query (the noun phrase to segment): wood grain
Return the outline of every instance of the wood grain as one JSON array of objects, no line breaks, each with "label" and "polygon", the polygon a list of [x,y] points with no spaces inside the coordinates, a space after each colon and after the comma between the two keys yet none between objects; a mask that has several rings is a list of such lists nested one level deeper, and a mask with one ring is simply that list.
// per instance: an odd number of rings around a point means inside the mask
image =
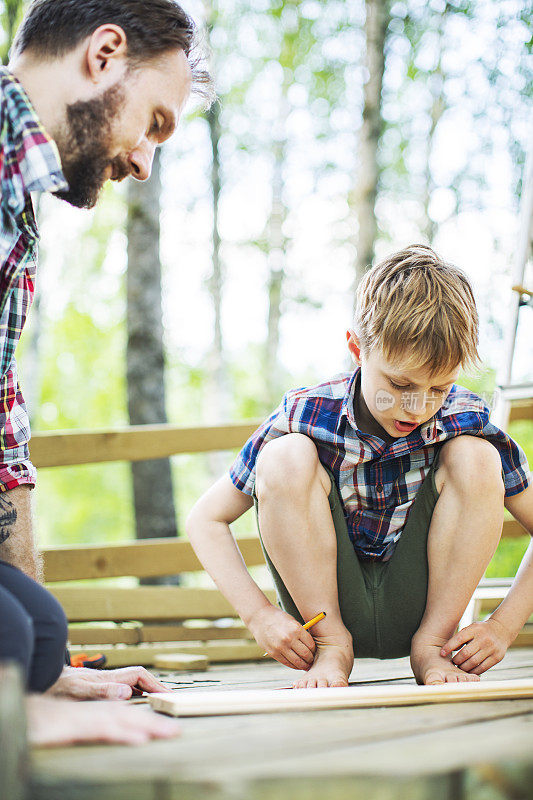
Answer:
[{"label": "wood grain", "polygon": [[520,680],[471,682],[425,686],[400,685],[377,687],[350,687],[319,689],[301,689],[216,691],[200,693],[185,690],[171,696],[159,693],[150,696],[150,703],[155,710],[176,716],[203,716],[285,712],[290,711],[308,711],[374,707],[383,706],[387,707],[459,702],[533,698],[533,679]]},{"label": "wood grain", "polygon": [[[148,621],[231,618],[235,616],[235,610],[219,591],[211,589],[172,587],[165,586],[124,588],[108,587],[103,588],[62,586],[50,588],[52,593],[63,607],[70,622],[111,621],[115,622],[134,621]],[[275,593],[266,591],[267,596],[275,603]]]},{"label": "wood grain", "polygon": [[[43,548],[45,581],[50,582],[117,577],[122,576],[145,577],[162,576],[203,570],[203,569],[190,543],[186,540],[177,539],[171,540],[162,538],[146,541],[94,545],[90,544]],[[265,564],[258,535],[250,535],[236,540],[247,566],[256,566]]]},{"label": "wood grain", "polygon": [[135,426],[123,428],[88,431],[70,430],[33,434],[30,445],[31,460],[37,468],[69,466],[81,464],[126,461],[138,461],[170,457],[177,454],[219,451],[240,448],[259,425],[261,420],[218,426],[184,427],[164,424]]},{"label": "wood grain", "polygon": [[110,668],[139,665],[144,666],[152,666],[156,656],[167,652],[177,654],[187,654],[207,657],[210,663],[244,662],[260,660],[263,651],[253,642],[239,641],[215,642],[200,642],[185,644],[171,642],[167,643],[143,644],[136,646],[117,646],[113,647],[87,646],[73,646],[69,649],[72,656],[82,652],[91,655],[99,653],[105,654],[107,661],[106,666]]}]

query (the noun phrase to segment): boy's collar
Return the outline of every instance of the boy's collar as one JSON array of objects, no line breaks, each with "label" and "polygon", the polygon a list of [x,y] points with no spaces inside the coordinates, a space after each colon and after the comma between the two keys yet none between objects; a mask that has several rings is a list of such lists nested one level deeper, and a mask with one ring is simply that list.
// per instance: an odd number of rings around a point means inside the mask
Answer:
[{"label": "boy's collar", "polygon": [[[351,427],[358,432],[360,432],[354,415],[355,395],[359,384],[360,370],[360,366],[357,366],[350,378],[342,403],[339,423],[343,416],[346,417]],[[440,433],[444,432],[444,427],[441,417],[441,408],[433,417],[408,436],[419,435],[424,443],[428,443],[437,439]],[[367,436],[370,434],[363,434]]]}]

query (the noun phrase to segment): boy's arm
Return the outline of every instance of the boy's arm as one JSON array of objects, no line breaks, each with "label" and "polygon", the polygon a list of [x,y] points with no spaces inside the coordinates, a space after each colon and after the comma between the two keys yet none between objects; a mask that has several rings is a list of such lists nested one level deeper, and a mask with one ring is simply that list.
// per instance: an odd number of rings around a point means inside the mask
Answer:
[{"label": "boy's arm", "polygon": [[[471,673],[481,674],[501,660],[505,653],[533,612],[533,538],[524,555],[512,585],[506,597],[485,622],[474,623],[455,634],[446,644],[441,651],[442,656],[448,656],[455,650],[461,648],[453,659],[454,663]],[[524,491],[505,499],[505,507],[525,529],[533,537],[533,482]],[[486,653],[484,661],[473,668],[469,663],[469,659],[473,659],[481,649]]]},{"label": "boy's arm", "polygon": [[312,663],[315,644],[310,634],[292,617],[272,604],[250,576],[230,530],[229,525],[253,506],[252,498],[237,489],[228,475],[224,475],[195,504],[186,522],[186,529],[191,543],[201,562],[220,590],[233,606],[258,643],[281,663],[296,669],[309,669]]}]

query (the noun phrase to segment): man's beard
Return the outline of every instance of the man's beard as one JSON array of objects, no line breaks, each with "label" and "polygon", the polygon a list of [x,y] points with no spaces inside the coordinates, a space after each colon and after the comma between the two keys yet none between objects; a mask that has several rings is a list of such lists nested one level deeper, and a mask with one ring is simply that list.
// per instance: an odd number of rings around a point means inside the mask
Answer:
[{"label": "man's beard", "polygon": [[63,173],[70,189],[56,192],[56,196],[77,207],[84,208],[94,208],[106,179],[105,173],[109,166],[113,165],[113,180],[120,180],[130,174],[129,165],[119,156],[111,160],[109,153],[109,144],[113,123],[124,104],[125,94],[123,87],[117,84],[95,98],[66,105],[66,125],[56,139],[61,158]]}]

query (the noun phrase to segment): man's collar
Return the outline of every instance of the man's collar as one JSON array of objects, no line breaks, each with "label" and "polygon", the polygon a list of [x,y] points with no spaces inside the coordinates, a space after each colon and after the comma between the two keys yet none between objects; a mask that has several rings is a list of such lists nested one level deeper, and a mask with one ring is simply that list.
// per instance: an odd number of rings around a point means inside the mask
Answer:
[{"label": "man's collar", "polygon": [[16,209],[12,203],[12,211],[15,215],[22,212],[26,204],[26,197],[32,192],[53,192],[69,189],[63,174],[59,154],[56,144],[43,127],[28,96],[18,79],[6,68],[2,67],[0,71],[0,83],[1,93],[4,97],[4,108],[8,117],[9,131],[12,146],[15,151],[21,180],[13,182],[12,188],[19,203]]}]

